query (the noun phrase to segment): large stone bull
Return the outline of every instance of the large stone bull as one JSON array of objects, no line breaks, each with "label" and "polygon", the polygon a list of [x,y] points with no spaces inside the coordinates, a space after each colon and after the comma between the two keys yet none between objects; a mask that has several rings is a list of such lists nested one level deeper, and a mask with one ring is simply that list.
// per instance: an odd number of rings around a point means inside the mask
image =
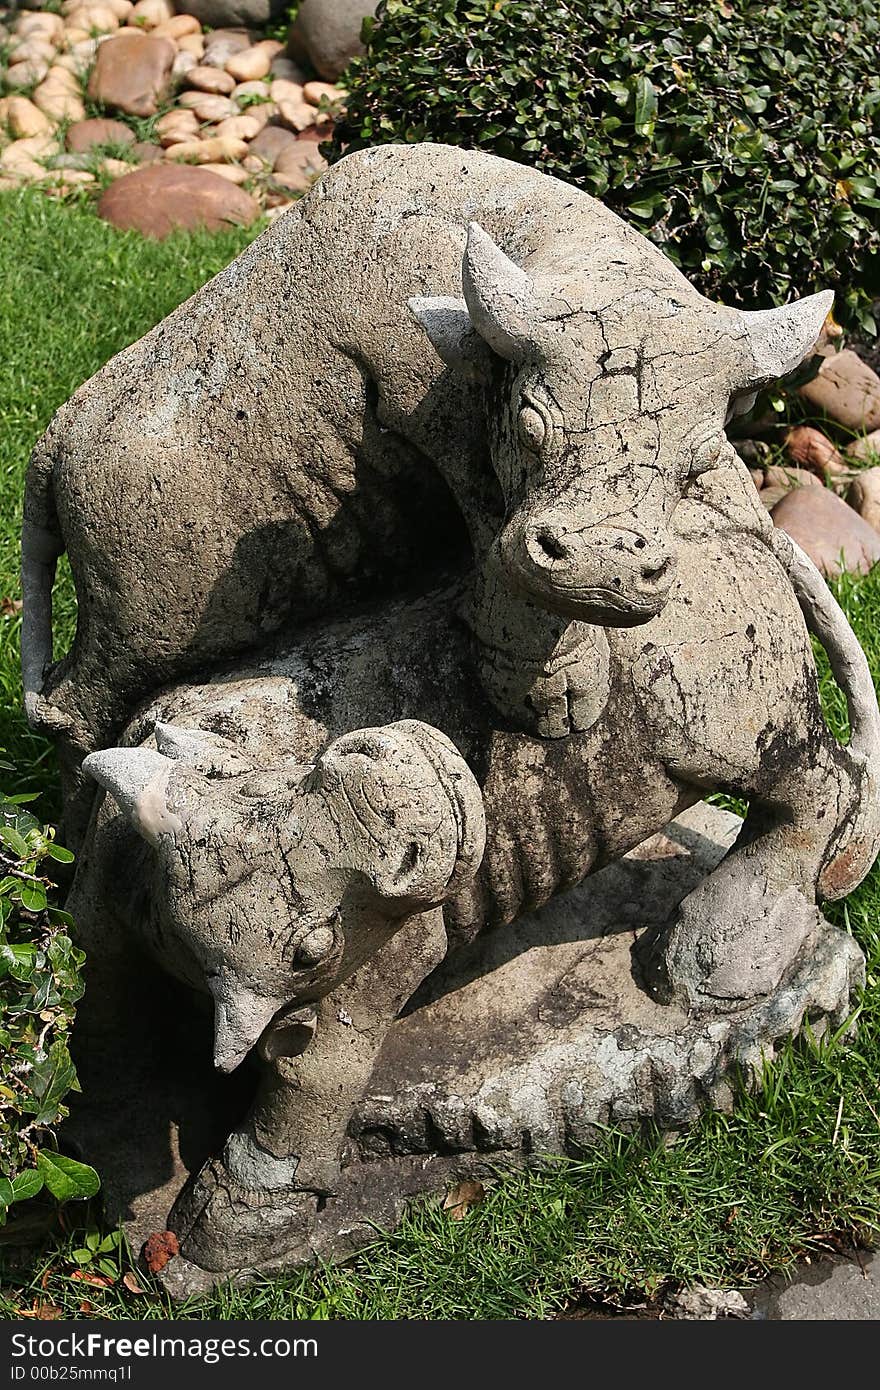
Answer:
[{"label": "large stone bull", "polygon": [[[740,841],[644,954],[646,978],[658,995],[693,1013],[734,1014],[781,989],[820,959],[829,928],[815,902],[850,892],[871,866],[880,842],[878,711],[867,664],[847,623],[812,564],[782,535],[761,538],[728,523],[706,501],[687,497],[670,518],[670,546],[679,558],[663,609],[641,626],[609,628],[606,690],[586,730],[551,740],[512,730],[492,712],[474,675],[480,649],[455,615],[462,596],[449,588],[316,633],[276,660],[159,697],[131,725],[126,745],[91,754],[85,769],[113,795],[99,807],[71,902],[98,965],[101,932],[117,943],[137,933],[160,962],[214,997],[216,1065],[232,1069],[253,1046],[262,1058],[263,1082],[250,1114],[181,1200],[173,1220],[192,1260],[214,1270],[250,1267],[299,1246],[340,1177],[339,1154],[349,1117],[394,1015],[451,943],[469,941],[487,926],[501,927],[637,844],[689,804],[717,787],[750,799]],[[823,721],[810,643],[795,597],[827,650],[850,705],[852,742],[840,748]],[[837,974],[799,1007],[845,1017],[861,956],[841,933]],[[488,830],[483,858],[479,795],[461,753],[480,785]],[[436,730],[447,730],[460,754]]]},{"label": "large stone bull", "polygon": [[[33,724],[60,739],[69,776],[87,752],[107,744],[140,699],[162,684],[259,646],[283,628],[404,582],[425,588],[432,572],[478,563],[490,578],[480,608],[497,632],[500,606],[510,604],[518,658],[557,669],[584,637],[568,620],[621,626],[648,621],[662,610],[674,584],[678,547],[672,518],[688,485],[722,458],[732,477],[722,496],[751,486],[724,447],[722,429],[729,408],[762,383],[795,367],[816,341],[831,296],[821,295],[775,310],[747,314],[707,302],[653,245],[591,198],[552,178],[487,155],[427,145],[382,148],[349,156],[226,270],[78,390],[56,416],[34,452],[28,475],[23,536],[23,671],[28,714]],[[57,557],[67,550],[77,592],[79,624],[71,651],[52,666],[51,594]],[[583,707],[573,724],[550,692],[518,705],[542,735],[569,732],[596,713]],[[518,702],[496,672],[487,679],[495,700]]]}]

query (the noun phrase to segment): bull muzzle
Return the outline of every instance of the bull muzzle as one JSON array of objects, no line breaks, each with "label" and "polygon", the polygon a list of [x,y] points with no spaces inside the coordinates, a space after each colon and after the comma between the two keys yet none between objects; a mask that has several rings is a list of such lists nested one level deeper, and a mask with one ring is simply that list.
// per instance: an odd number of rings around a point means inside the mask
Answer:
[{"label": "bull muzzle", "polygon": [[608,522],[577,526],[567,514],[543,512],[538,516],[509,524],[501,538],[502,562],[511,582],[552,611],[574,619],[605,626],[634,626],[651,620],[663,610],[675,580],[678,557],[665,531],[649,536],[632,527]]}]

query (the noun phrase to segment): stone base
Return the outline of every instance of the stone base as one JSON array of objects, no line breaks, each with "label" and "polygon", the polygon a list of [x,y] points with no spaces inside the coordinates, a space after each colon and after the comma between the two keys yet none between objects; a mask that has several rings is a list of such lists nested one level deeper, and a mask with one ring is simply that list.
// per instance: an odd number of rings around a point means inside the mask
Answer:
[{"label": "stone base", "polygon": [[[758,1065],[808,1020],[816,1031],[845,1017],[853,991],[863,980],[863,957],[849,936],[829,925],[820,950],[775,995],[735,1015],[692,1017],[653,1000],[641,986],[632,950],[638,936],[667,919],[681,900],[721,859],[741,825],[737,818],[701,803],[625,858],[534,915],[480,940],[437,970],[390,1033],[352,1127],[339,1190],[319,1210],[311,1194],[284,1192],[252,1194],[237,1190],[220,1164],[210,1164],[190,1182],[171,1219],[183,1249],[162,1276],[175,1295],[204,1291],[218,1278],[298,1266],[318,1258],[343,1258],[397,1223],[409,1198],[442,1190],[457,1179],[584,1149],[604,1125],[632,1128],[649,1119],[666,1129],[687,1125],[707,1106],[728,1109],[733,1099],[728,1073],[735,1064]],[[237,1121],[247,1101],[233,1077],[224,1083],[210,1077],[207,1035],[196,1046],[178,1042],[165,1068],[152,1068],[127,1123],[120,1113],[119,1084],[128,1071],[125,1057],[117,1057],[114,1092],[77,1119],[80,1147],[102,1168],[109,1215],[124,1218],[133,1246],[167,1223],[167,1214],[190,1172],[210,1153],[219,1153],[218,1130]],[[150,1150],[165,1157],[150,1177],[143,1150],[145,1113],[149,1115]],[[245,1267],[233,1253],[237,1245],[252,1252]],[[225,1260],[223,1231],[235,1227]]]}]

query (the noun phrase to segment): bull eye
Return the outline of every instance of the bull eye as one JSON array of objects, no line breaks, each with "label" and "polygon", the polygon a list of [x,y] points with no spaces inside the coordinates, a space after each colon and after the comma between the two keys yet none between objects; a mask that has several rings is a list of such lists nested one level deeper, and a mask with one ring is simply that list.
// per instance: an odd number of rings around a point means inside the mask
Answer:
[{"label": "bull eye", "polygon": [[520,441],[525,448],[535,452],[540,451],[547,443],[549,436],[549,423],[541,412],[532,405],[525,405],[519,410],[518,421],[518,432]]}]

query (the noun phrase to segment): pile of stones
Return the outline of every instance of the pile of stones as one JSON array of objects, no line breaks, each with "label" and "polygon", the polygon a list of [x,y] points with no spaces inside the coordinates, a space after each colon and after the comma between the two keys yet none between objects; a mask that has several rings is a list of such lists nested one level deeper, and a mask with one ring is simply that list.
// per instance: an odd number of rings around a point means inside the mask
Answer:
[{"label": "pile of stones", "polygon": [[824,421],[823,427],[802,423],[781,432],[773,419],[759,417],[743,424],[744,435],[733,442],[750,469],[761,499],[776,523],[803,547],[826,576],[837,576],[843,571],[865,573],[880,560],[880,375],[851,347],[838,351],[832,339],[820,347],[822,359],[818,373],[797,391],[808,417]]},{"label": "pile of stones", "polygon": [[327,165],[319,147],[330,135],[346,94],[338,87],[320,80],[288,55],[285,43],[245,28],[206,29],[195,15],[176,12],[169,0],[63,0],[60,10],[0,10],[0,189],[35,183],[57,198],[85,188],[97,194],[99,215],[118,226],[162,237],[176,226],[247,224],[264,212],[277,213],[308,188]]}]

